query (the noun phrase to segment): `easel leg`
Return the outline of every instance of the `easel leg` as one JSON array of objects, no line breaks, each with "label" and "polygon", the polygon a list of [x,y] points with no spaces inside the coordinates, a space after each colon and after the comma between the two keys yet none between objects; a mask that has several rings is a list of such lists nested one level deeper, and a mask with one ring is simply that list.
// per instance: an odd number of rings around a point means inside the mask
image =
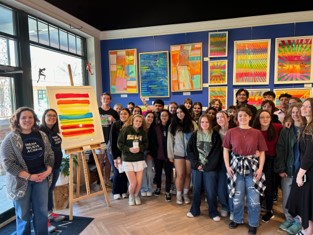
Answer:
[{"label": "easel leg", "polygon": [[70,170],[69,187],[69,205],[70,213],[69,220],[73,220],[73,174],[74,176],[73,171],[73,156],[74,155],[70,154]]},{"label": "easel leg", "polygon": [[96,165],[99,177],[101,183],[102,189],[104,193],[105,200],[108,206],[110,206],[110,202],[109,199],[105,185],[103,178],[102,171],[102,170],[99,163],[98,158],[96,154],[94,148],[92,151],[93,155]]}]

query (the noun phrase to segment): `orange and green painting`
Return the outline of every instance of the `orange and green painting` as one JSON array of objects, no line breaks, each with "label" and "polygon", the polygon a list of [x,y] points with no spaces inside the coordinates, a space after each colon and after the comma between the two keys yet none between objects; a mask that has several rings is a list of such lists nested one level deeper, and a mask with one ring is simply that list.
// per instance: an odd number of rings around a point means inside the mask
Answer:
[{"label": "orange and green painting", "polygon": [[312,37],[291,37],[289,38],[280,38],[276,39],[276,56],[275,79],[275,84],[296,83],[312,83]]},{"label": "orange and green painting", "polygon": [[227,86],[217,86],[215,87],[209,87],[209,97],[208,103],[213,99],[219,99],[222,103],[222,108],[223,110],[227,109]]},{"label": "orange and green painting", "polygon": [[215,60],[213,61],[209,61],[209,84],[212,85],[226,85],[227,83],[227,60]]},{"label": "orange and green painting", "polygon": [[313,88],[286,88],[282,89],[274,89],[273,91],[275,92],[276,96],[275,104],[279,109],[279,101],[278,97],[282,94],[287,93],[291,95],[292,97],[296,97],[301,99],[303,101],[308,98],[311,97],[312,89]]}]

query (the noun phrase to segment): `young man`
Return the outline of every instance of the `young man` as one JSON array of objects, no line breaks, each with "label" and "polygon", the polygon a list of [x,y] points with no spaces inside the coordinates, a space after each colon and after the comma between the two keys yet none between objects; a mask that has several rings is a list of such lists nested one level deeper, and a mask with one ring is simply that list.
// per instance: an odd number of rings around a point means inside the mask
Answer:
[{"label": "young man", "polygon": [[[112,124],[117,120],[119,120],[119,116],[117,111],[110,107],[111,99],[111,94],[106,92],[102,94],[101,99],[101,106],[99,107],[99,111],[101,120],[102,130],[103,128],[104,140],[106,144],[108,144],[110,131],[111,129]],[[108,186],[110,186],[111,165],[108,159],[107,153],[103,150],[97,150],[96,152],[100,163],[103,169],[103,173],[105,184]]]},{"label": "young man", "polygon": [[252,118],[250,120],[249,125],[253,125],[252,124],[257,112],[257,108],[255,106],[248,104],[249,93],[247,89],[241,88],[236,93],[236,108],[237,110],[242,107],[247,107],[252,113]]},{"label": "young man", "polygon": [[278,118],[281,123],[283,123],[284,118],[286,113],[288,109],[288,104],[289,100],[292,96],[291,95],[287,93],[284,93],[279,96],[280,109],[279,110],[274,112],[274,114],[278,115]]}]

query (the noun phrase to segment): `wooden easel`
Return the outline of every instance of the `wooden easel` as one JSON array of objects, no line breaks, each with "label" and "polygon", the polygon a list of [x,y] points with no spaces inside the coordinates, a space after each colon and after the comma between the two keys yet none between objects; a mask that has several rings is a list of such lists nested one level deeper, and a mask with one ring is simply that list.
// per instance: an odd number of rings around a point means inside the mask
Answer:
[{"label": "wooden easel", "polygon": [[[66,150],[65,149],[65,153],[70,155],[70,168],[69,191],[69,204],[70,214],[69,219],[73,221],[73,203],[84,199],[93,197],[99,195],[104,194],[106,203],[110,208],[110,203],[108,195],[103,178],[102,171],[95,150],[101,148],[100,142],[99,144],[89,145],[72,149]],[[85,155],[83,152],[88,150],[92,150],[93,157],[96,164],[97,171],[101,184],[101,190],[97,192],[91,193],[90,188],[89,176],[88,171],[89,171],[87,161]],[[73,162],[74,152],[78,156],[77,175],[77,179],[76,196],[74,199],[74,194],[73,181],[74,171]],[[86,190],[86,195],[80,196],[80,177],[81,161],[83,164],[83,171],[85,180]]]}]

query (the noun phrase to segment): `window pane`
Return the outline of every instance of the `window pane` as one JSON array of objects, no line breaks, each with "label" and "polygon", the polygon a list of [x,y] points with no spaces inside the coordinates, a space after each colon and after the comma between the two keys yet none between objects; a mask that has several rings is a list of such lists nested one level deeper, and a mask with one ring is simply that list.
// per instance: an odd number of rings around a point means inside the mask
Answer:
[{"label": "window pane", "polygon": [[0,36],[0,64],[2,65],[13,66],[17,66],[16,40],[15,42],[15,40],[3,37]]},{"label": "window pane", "polygon": [[59,35],[58,28],[56,27],[52,27],[54,26],[49,25],[50,41],[50,46],[55,48],[59,49]]},{"label": "window pane", "polygon": [[39,43],[46,45],[50,46],[49,45],[49,39],[48,28],[48,24],[44,23],[45,22],[38,21],[38,29],[39,39]]},{"label": "window pane", "polygon": [[[75,86],[83,86],[83,76],[82,59],[75,57],[63,54],[34,46],[29,47],[31,51],[32,71],[32,79],[34,99],[34,107],[36,112],[40,118],[47,107],[48,109],[48,105],[45,90],[46,92],[46,86],[71,86],[70,81],[68,69],[68,64],[70,64],[72,72],[73,80]],[[42,71],[42,75],[39,75],[40,70],[46,69]]]},{"label": "window pane", "polygon": [[[0,75],[0,120],[9,118],[13,113],[15,101],[14,99],[15,95],[14,90],[14,85],[13,78],[9,77],[1,77]],[[0,143],[1,141],[1,134],[0,136]],[[0,128],[1,130],[3,129],[1,128]]]},{"label": "window pane", "polygon": [[59,33],[60,31],[60,49],[63,50],[68,51],[68,34],[64,31],[60,30]]},{"label": "window pane", "polygon": [[35,19],[30,17],[28,18],[29,34],[29,40],[31,41],[38,42],[38,37],[37,20]]},{"label": "window pane", "polygon": [[69,44],[69,52],[75,53],[76,55],[76,39],[74,35],[70,34],[68,34]]},{"label": "window pane", "polygon": [[2,5],[0,5],[0,32],[6,33],[11,35],[15,35],[15,30],[14,24],[15,26],[14,19],[14,14],[12,9],[5,7]]},{"label": "window pane", "polygon": [[81,38],[77,37],[76,38],[76,42],[77,52],[75,52],[79,55],[83,55],[83,50],[82,52],[83,48],[82,50],[83,47]]}]

